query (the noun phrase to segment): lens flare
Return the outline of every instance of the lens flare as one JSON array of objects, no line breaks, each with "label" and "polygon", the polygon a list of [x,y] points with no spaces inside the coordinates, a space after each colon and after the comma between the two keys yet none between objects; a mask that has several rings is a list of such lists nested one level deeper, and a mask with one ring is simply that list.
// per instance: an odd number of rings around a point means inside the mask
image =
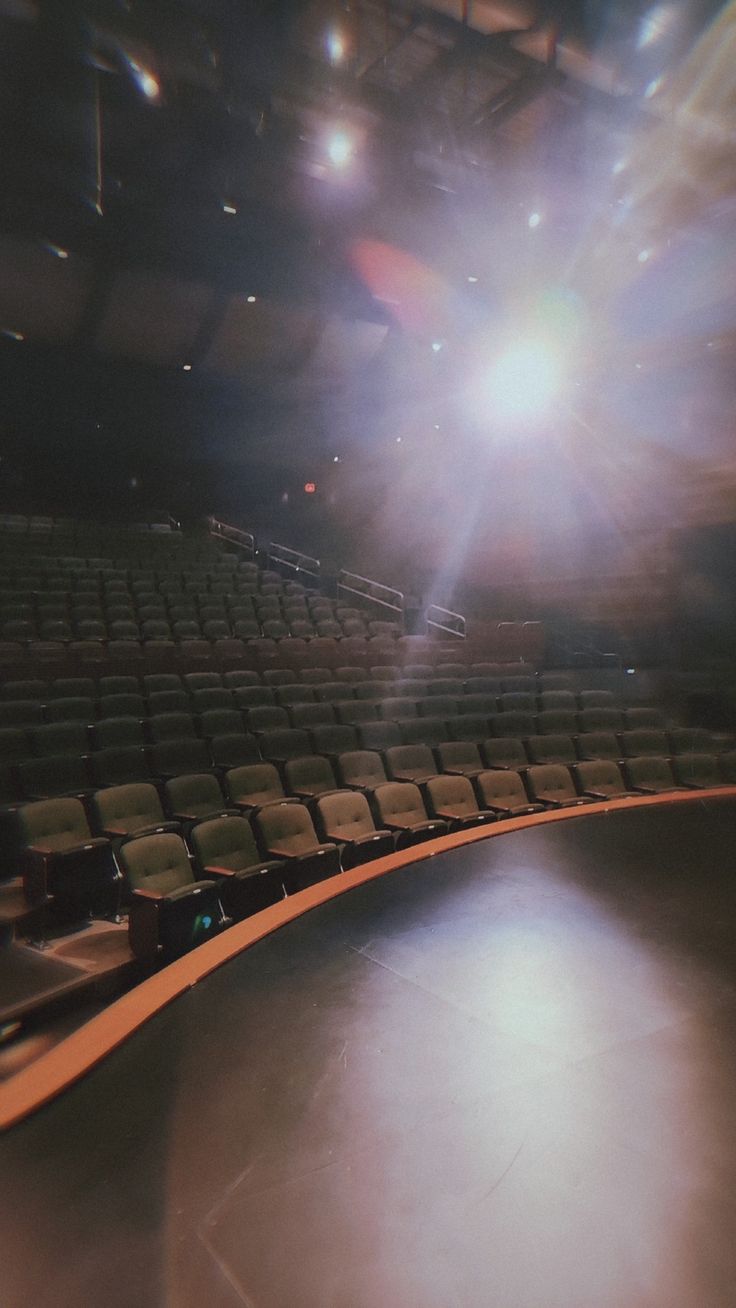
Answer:
[{"label": "lens flare", "polygon": [[512,345],[502,353],[491,368],[485,390],[492,416],[503,421],[531,419],[541,417],[548,411],[561,388],[564,375],[563,360],[559,352],[546,342],[530,340]]}]

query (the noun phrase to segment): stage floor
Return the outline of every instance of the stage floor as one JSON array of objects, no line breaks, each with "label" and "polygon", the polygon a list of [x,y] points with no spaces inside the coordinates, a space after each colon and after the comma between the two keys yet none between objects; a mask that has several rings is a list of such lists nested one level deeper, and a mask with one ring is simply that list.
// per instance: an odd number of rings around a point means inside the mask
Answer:
[{"label": "stage floor", "polygon": [[276,931],[169,1005],[81,1082],[0,1139],[0,1298],[3,1308],[503,1308],[733,1308],[736,1289],[736,801],[724,799],[575,818],[483,840],[373,880]]}]

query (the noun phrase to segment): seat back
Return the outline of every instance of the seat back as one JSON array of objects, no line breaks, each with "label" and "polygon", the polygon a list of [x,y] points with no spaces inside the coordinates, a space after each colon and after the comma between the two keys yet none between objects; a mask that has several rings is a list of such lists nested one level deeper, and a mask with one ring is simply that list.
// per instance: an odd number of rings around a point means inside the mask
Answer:
[{"label": "seat back", "polygon": [[592,760],[575,764],[574,771],[581,792],[592,791],[613,797],[626,792],[626,786],[619,767],[615,761],[604,759]]},{"label": "seat back", "polygon": [[213,774],[186,774],[168,779],[164,786],[168,809],[173,814],[179,814],[197,818],[207,816],[221,811],[224,806],[224,800],[218,779]]},{"label": "seat back", "polygon": [[690,752],[677,755],[672,762],[672,768],[676,781],[680,784],[688,786],[703,787],[717,786],[721,784],[716,757],[713,754]]},{"label": "seat back", "polygon": [[130,887],[135,890],[147,890],[166,895],[192,884],[195,880],[184,841],[178,835],[171,833],[158,833],[129,841],[121,847],[119,857]]},{"label": "seat back", "polygon": [[530,767],[527,774],[527,783],[529,792],[533,799],[542,802],[565,802],[576,798],[576,793],[571,775],[568,768],[559,764],[549,764]]},{"label": "seat back", "polygon": [[229,799],[236,803],[254,807],[285,798],[285,792],[278,772],[274,764],[263,762],[232,768],[225,774],[225,788]]},{"label": "seat back", "polygon": [[623,732],[619,737],[624,757],[633,758],[645,756],[666,757],[670,751],[665,733],[655,729],[642,728]]},{"label": "seat back", "polygon": [[128,833],[132,833],[143,828],[157,825],[165,820],[158,792],[151,783],[131,783],[98,790],[92,798],[92,808],[97,826],[101,829],[108,830],[112,828]]},{"label": "seat back", "polygon": [[190,839],[199,865],[206,870],[208,866],[226,868],[231,871],[238,872],[259,865],[260,856],[250,823],[244,817],[224,816],[199,823],[193,828]]},{"label": "seat back", "polygon": [[366,796],[358,791],[339,791],[329,795],[321,796],[316,804],[321,826],[329,840],[342,841],[354,840],[362,836],[369,835],[376,830]]},{"label": "seat back", "polygon": [[472,784],[466,776],[444,774],[428,779],[424,787],[428,800],[428,806],[433,816],[440,816],[450,814],[455,817],[471,816],[478,813],[478,804]]},{"label": "seat back", "polygon": [[481,753],[484,761],[489,768],[511,768],[516,769],[526,767],[529,761],[522,740],[511,737],[495,737],[485,739],[481,745]]},{"label": "seat back", "polygon": [[520,774],[513,770],[491,769],[480,773],[476,779],[476,784],[481,803],[489,807],[520,808],[529,805],[529,798]]},{"label": "seat back", "polygon": [[436,749],[441,771],[461,772],[465,774],[477,773],[483,769],[483,764],[477,744],[471,741],[451,741],[440,744]]},{"label": "seat back", "polygon": [[387,780],[386,773],[380,754],[374,751],[363,750],[345,752],[337,756],[336,765],[338,779],[341,785],[351,787],[373,788]]},{"label": "seat back", "polygon": [[374,799],[377,813],[385,824],[410,828],[427,820],[427,814],[418,785],[408,782],[388,782],[377,787],[374,792]]},{"label": "seat back", "polygon": [[72,798],[53,798],[24,805],[19,811],[18,818],[22,842],[29,846],[38,846],[58,852],[75,847],[92,838],[82,802]]},{"label": "seat back", "polygon": [[286,761],[284,765],[284,775],[288,792],[292,794],[302,794],[310,796],[318,795],[326,791],[336,789],[337,783],[333,770],[328,760],[320,755],[308,755]]},{"label": "seat back", "polygon": [[268,849],[276,848],[289,857],[303,857],[317,850],[319,843],[311,818],[307,809],[302,804],[272,804],[259,811],[256,820],[264,846]]},{"label": "seat back", "polygon": [[526,745],[529,757],[534,764],[558,763],[573,764],[577,757],[572,739],[566,735],[536,735],[528,738]]},{"label": "seat back", "polygon": [[635,788],[643,788],[656,791],[672,789],[676,783],[668,760],[664,757],[659,757],[655,755],[643,755],[628,759],[626,766],[626,773],[630,785]]},{"label": "seat back", "polygon": [[616,736],[610,732],[595,732],[580,733],[575,741],[579,757],[584,760],[601,759],[607,759],[616,762],[621,756],[622,751]]},{"label": "seat back", "polygon": [[391,780],[398,780],[421,781],[436,774],[437,766],[431,749],[425,744],[392,746],[385,753],[387,775]]}]

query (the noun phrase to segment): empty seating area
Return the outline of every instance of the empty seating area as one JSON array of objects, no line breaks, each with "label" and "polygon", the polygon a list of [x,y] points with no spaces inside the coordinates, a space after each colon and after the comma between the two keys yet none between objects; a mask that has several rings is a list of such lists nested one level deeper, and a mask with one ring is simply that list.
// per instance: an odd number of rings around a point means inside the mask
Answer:
[{"label": "empty seating area", "polygon": [[25,934],[38,941],[91,916],[127,917],[131,950],[148,965],[156,965],[303,887],[371,859],[443,834],[528,814],[632,795],[720,785],[734,776],[732,756],[721,759],[710,732],[669,724],[656,706],[623,705],[610,690],[582,688],[571,676],[520,662],[493,662],[470,639],[445,644],[427,636],[409,636],[237,557],[207,537],[184,538],[178,532],[102,533],[92,553],[92,536],[49,530],[41,545],[29,527],[15,534],[0,566],[0,614],[6,663],[0,683],[0,878],[23,880]]}]

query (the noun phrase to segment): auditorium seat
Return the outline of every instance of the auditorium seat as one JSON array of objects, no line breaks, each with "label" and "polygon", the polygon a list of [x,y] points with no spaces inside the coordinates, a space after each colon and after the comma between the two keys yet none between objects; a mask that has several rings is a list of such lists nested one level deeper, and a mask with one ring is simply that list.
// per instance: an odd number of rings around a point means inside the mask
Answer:
[{"label": "auditorium seat", "polygon": [[0,701],[0,727],[41,725],[43,721],[43,704],[37,700],[28,700],[14,699]]},{"label": "auditorium seat", "polygon": [[382,718],[397,722],[418,716],[416,701],[405,697],[392,697],[381,700],[378,706],[379,714]]},{"label": "auditorium seat", "polygon": [[538,711],[537,718],[537,733],[543,735],[561,735],[574,736],[578,728],[577,715],[575,711],[556,709]]},{"label": "auditorium seat", "polygon": [[378,715],[378,708],[375,702],[368,700],[351,700],[339,703],[335,706],[338,720],[349,725],[358,725],[365,722],[374,721]]},{"label": "auditorium seat", "polygon": [[128,887],[132,892],[129,915],[129,940],[134,956],[152,961],[159,955],[163,962],[176,957],[219,932],[227,923],[220,903],[218,886],[211,880],[196,881],[184,841],[177,834],[165,833],[135,838],[121,847],[120,856]]},{"label": "auditorium seat", "polygon": [[336,772],[340,785],[349,788],[371,790],[387,780],[385,768],[380,753],[369,750],[356,750],[338,755],[336,761]]},{"label": "auditorium seat", "polygon": [[582,760],[592,760],[601,759],[617,761],[622,757],[622,749],[616,736],[613,732],[599,731],[580,733],[575,740],[578,757]]},{"label": "auditorium seat", "polygon": [[367,798],[357,790],[349,791],[341,790],[318,798],[315,807],[315,819],[320,837],[340,847],[342,866],[347,869],[363,864],[367,861],[393,852],[395,845],[394,835],[389,830],[376,828]]},{"label": "auditorium seat", "polygon": [[31,759],[18,765],[17,772],[21,793],[26,800],[36,800],[69,796],[84,799],[90,792],[91,786],[86,757],[80,756],[72,756],[64,754]]},{"label": "auditorium seat", "polygon": [[[428,696],[419,701],[418,706],[419,715],[423,717],[431,717],[443,719],[453,718],[462,712],[474,713],[472,708],[466,708],[463,700],[448,696]],[[415,716],[415,714],[407,714],[402,717]]]},{"label": "auditorium seat", "polygon": [[147,721],[147,728],[150,740],[155,744],[164,741],[196,738],[197,734],[196,725],[193,717],[190,713],[182,712],[167,712],[150,716]]},{"label": "auditorium seat", "polygon": [[[307,753],[315,752],[335,757],[340,754],[354,750],[358,747],[358,733],[356,728],[347,724],[333,724],[311,728],[310,734],[312,748],[300,752]],[[369,727],[374,724],[364,724]]]},{"label": "auditorium seat", "polygon": [[550,691],[572,691],[572,685],[571,679],[566,673],[541,673],[538,678],[538,685],[540,693]]},{"label": "auditorium seat", "polygon": [[82,803],[73,798],[55,798],[22,806],[17,813],[21,841],[24,891],[29,904],[47,906],[62,916],[115,911],[119,897],[119,875],[108,838],[92,836]]},{"label": "auditorium seat", "polygon": [[464,775],[470,777],[477,775],[483,768],[483,764],[478,746],[474,741],[446,741],[437,746],[436,752],[439,765],[438,771],[446,773]]},{"label": "auditorium seat", "polygon": [[128,746],[105,747],[92,754],[89,759],[89,770],[92,782],[95,787],[104,787],[121,785],[141,781],[150,780],[152,775],[146,752],[142,747]]},{"label": "auditorium seat", "polygon": [[468,692],[461,700],[457,701],[457,710],[462,714],[478,714],[487,718],[497,712],[497,700],[494,694]]},{"label": "auditorium seat", "polygon": [[75,677],[71,678],[58,678],[53,680],[50,686],[49,700],[65,700],[83,698],[91,701],[95,699],[96,689],[94,679],[85,677]]},{"label": "auditorium seat", "polygon": [[605,759],[577,763],[572,769],[577,782],[578,789],[582,795],[596,799],[620,798],[630,796],[633,792],[628,790],[620,769],[616,762]]},{"label": "auditorium seat", "polygon": [[135,783],[116,786],[96,791],[91,800],[91,809],[96,829],[112,840],[120,842],[124,839],[136,835],[178,830],[178,824],[166,818],[156,786],[149,783]]},{"label": "auditorium seat", "polygon": [[246,725],[249,732],[258,733],[289,728],[291,724],[286,708],[279,705],[271,704],[269,705],[256,706],[246,710],[244,716]]},{"label": "auditorium seat", "polygon": [[284,684],[276,688],[276,700],[278,704],[288,707],[295,705],[313,703],[316,697],[313,686],[301,682]]},{"label": "auditorium seat", "polygon": [[185,830],[197,821],[222,814],[228,809],[217,777],[211,773],[186,774],[173,777],[166,781],[163,788],[167,811],[174,820],[184,826]]},{"label": "auditorium seat", "polygon": [[2,699],[7,700],[36,701],[41,703],[48,697],[49,687],[47,682],[37,678],[31,679],[7,681],[2,688]]},{"label": "auditorium seat", "polygon": [[209,710],[220,709],[233,709],[236,705],[231,691],[222,687],[208,687],[191,690],[190,699],[191,708],[195,714],[200,714]]},{"label": "auditorium seat", "polygon": [[271,762],[258,762],[235,767],[226,771],[224,779],[224,788],[229,803],[240,809],[250,810],[285,798],[285,791],[276,767]]},{"label": "auditorium seat", "polygon": [[235,733],[226,733],[214,736],[209,740],[213,763],[217,771],[221,772],[228,769],[260,761],[260,751],[256,737],[249,733],[241,731]]},{"label": "auditorium seat", "polygon": [[319,842],[310,814],[300,803],[274,803],[260,809],[254,819],[259,833],[261,846],[269,858],[285,860],[284,886],[289,895],[340,872],[339,850],[333,842]]},{"label": "auditorium seat", "polygon": [[629,758],[625,764],[625,773],[630,790],[650,794],[687,789],[687,787],[677,783],[667,758],[654,755],[647,755]]},{"label": "auditorium seat", "polygon": [[594,802],[589,798],[577,794],[568,768],[560,764],[547,764],[539,766],[532,766],[527,770],[526,779],[528,791],[532,800],[551,808],[568,808],[585,805]]},{"label": "auditorium seat", "polygon": [[81,756],[87,753],[89,748],[88,730],[84,723],[75,721],[62,721],[31,728],[29,732],[34,754],[41,757],[70,754]]},{"label": "auditorium seat", "polygon": [[233,691],[244,687],[250,687],[259,686],[260,682],[259,675],[255,670],[244,669],[227,671],[222,674],[223,685],[227,688]]},{"label": "auditorium seat", "polygon": [[199,875],[218,883],[225,911],[235,920],[241,920],[281,900],[284,893],[282,879],[283,863],[279,860],[262,861],[250,824],[245,818],[230,815],[204,821],[194,827],[191,834],[191,844]]},{"label": "auditorium seat", "polygon": [[529,760],[522,741],[516,738],[508,737],[494,737],[485,739],[480,746],[480,751],[486,767],[493,769],[516,770],[528,767]]},{"label": "auditorium seat", "polygon": [[386,771],[389,779],[419,783],[437,774],[438,769],[432,750],[425,744],[405,745],[392,746],[385,751]]},{"label": "auditorium seat", "polygon": [[236,705],[243,711],[256,707],[275,706],[275,692],[271,686],[263,685],[245,685],[236,687],[233,692]]},{"label": "auditorium seat", "polygon": [[508,711],[489,716],[489,724],[492,735],[502,737],[511,737],[523,739],[536,734],[536,714],[516,711],[512,712]]},{"label": "auditorium seat", "polygon": [[436,775],[425,782],[423,788],[427,801],[427,807],[431,816],[448,821],[450,831],[484,825],[497,820],[497,815],[490,810],[481,810],[478,805],[477,796],[467,775]]},{"label": "auditorium seat", "polygon": [[288,713],[292,727],[308,729],[315,726],[333,725],[336,720],[335,709],[331,703],[314,702],[316,703],[295,704],[289,708]]},{"label": "auditorium seat", "polygon": [[147,712],[146,702],[141,694],[133,692],[101,694],[97,706],[97,718],[108,718],[131,717],[140,719],[146,716]]},{"label": "auditorium seat", "polygon": [[291,795],[306,799],[337,789],[337,782],[332,766],[326,757],[318,754],[305,756],[285,761],[283,770],[286,790]]},{"label": "auditorium seat", "polygon": [[[435,747],[448,739],[449,731],[448,723],[444,719],[431,717],[422,717],[415,719],[408,719],[396,725],[402,744],[423,744]],[[376,744],[375,748],[383,748]]]},{"label": "auditorium seat", "polygon": [[449,738],[456,741],[470,741],[478,743],[487,738],[489,731],[489,717],[472,714],[466,714],[447,719],[448,734]]},{"label": "auditorium seat", "polygon": [[381,827],[397,833],[397,850],[446,834],[449,826],[444,820],[428,818],[419,788],[415,783],[390,781],[376,787],[372,792],[372,802],[377,823]]},{"label": "auditorium seat", "polygon": [[572,737],[562,734],[549,735],[537,735],[527,738],[526,743],[527,752],[532,764],[542,765],[556,763],[570,765],[578,759]]},{"label": "auditorium seat", "polygon": [[353,702],[355,692],[353,684],[335,680],[316,684],[314,688],[316,696],[319,701],[337,704],[349,702]]},{"label": "auditorium seat", "polygon": [[575,714],[578,706],[575,694],[568,690],[542,690],[538,696],[539,709],[543,711],[548,710],[561,710]]},{"label": "auditorium seat", "polygon": [[228,709],[211,709],[199,714],[199,734],[206,739],[229,734],[238,734],[243,732],[243,716],[238,710],[232,708]]},{"label": "auditorium seat", "polygon": [[624,709],[624,715],[627,730],[638,729],[663,729],[665,724],[662,713],[658,709],[651,707],[635,707]]},{"label": "auditorium seat", "polygon": [[611,691],[603,690],[587,689],[589,690],[581,690],[578,694],[578,702],[581,710],[592,708],[616,708],[615,697]]},{"label": "auditorium seat", "polygon": [[212,770],[212,765],[209,750],[205,741],[198,739],[183,738],[163,740],[152,746],[149,752],[150,765],[154,775],[164,780],[172,776],[197,773]]},{"label": "auditorium seat", "polygon": [[668,736],[671,755],[691,754],[708,755],[714,754],[712,733],[703,728],[693,727],[682,727],[669,729]]},{"label": "auditorium seat", "polygon": [[623,757],[630,758],[645,756],[667,757],[669,753],[669,746],[665,732],[654,729],[642,728],[627,731],[620,733],[619,740]]},{"label": "auditorium seat", "polygon": [[184,689],[180,688],[175,690],[149,692],[147,697],[148,713],[152,716],[163,714],[183,712],[187,714],[190,710],[190,700]]},{"label": "auditorium seat", "polygon": [[142,678],[144,692],[149,698],[153,694],[169,691],[182,691],[183,685],[180,675],[173,673],[146,673]]},{"label": "auditorium seat", "polygon": [[623,712],[613,707],[605,707],[587,707],[580,710],[577,715],[578,727],[580,731],[585,733],[600,732],[621,732],[625,726]]},{"label": "auditorium seat", "polygon": [[720,786],[722,783],[718,768],[718,762],[714,754],[706,753],[689,752],[679,754],[674,757],[671,764],[674,777],[677,782],[690,788],[701,789]]}]

